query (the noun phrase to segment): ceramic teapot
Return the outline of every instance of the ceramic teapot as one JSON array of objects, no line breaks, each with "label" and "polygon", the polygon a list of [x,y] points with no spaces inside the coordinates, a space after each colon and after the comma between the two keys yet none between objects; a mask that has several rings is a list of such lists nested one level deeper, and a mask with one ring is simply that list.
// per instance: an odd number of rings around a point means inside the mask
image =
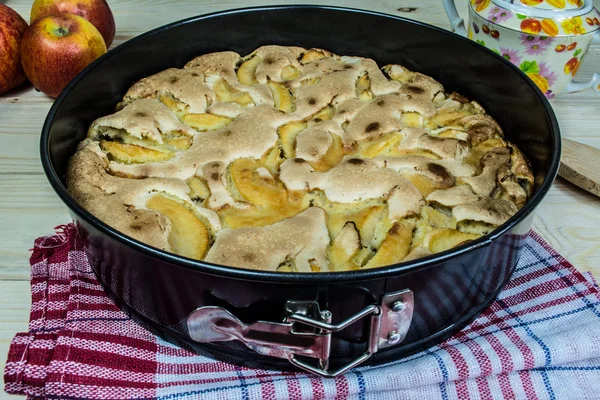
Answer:
[{"label": "ceramic teapot", "polygon": [[513,63],[531,78],[545,95],[550,99],[559,94],[579,91],[590,88],[600,91],[600,74],[596,72],[590,80],[584,82],[573,80],[592,43],[600,43],[600,13],[593,7],[593,0],[470,0],[468,28],[465,28],[463,19],[458,15],[454,0],[444,0],[444,5],[454,31],[473,40],[495,52]]}]

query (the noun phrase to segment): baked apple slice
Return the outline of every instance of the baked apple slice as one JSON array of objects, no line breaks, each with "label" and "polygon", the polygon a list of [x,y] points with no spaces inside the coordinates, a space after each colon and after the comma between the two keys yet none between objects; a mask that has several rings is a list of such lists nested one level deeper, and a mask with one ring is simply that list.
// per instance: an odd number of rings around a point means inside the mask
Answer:
[{"label": "baked apple slice", "polygon": [[435,253],[441,252],[455,247],[466,242],[476,239],[481,236],[480,235],[462,232],[455,229],[434,229],[434,230],[427,239],[429,250]]},{"label": "baked apple slice", "polygon": [[247,86],[251,86],[258,83],[255,77],[255,73],[256,69],[261,62],[261,58],[257,56],[253,56],[241,64],[237,71],[237,75],[238,81],[242,84]]},{"label": "baked apple slice", "polygon": [[159,100],[173,111],[176,113],[180,114],[184,112],[188,108],[187,104],[184,103],[179,101],[172,96],[173,95],[163,93],[158,96]]},{"label": "baked apple slice", "polygon": [[279,127],[277,132],[280,138],[284,153],[287,159],[291,159],[295,157],[295,146],[296,136],[301,132],[307,128],[307,123],[303,121],[293,121]]},{"label": "baked apple slice", "polygon": [[269,86],[272,92],[274,101],[274,106],[278,109],[289,113],[295,111],[296,107],[295,102],[295,98],[288,87],[283,84],[274,82],[269,82]]},{"label": "baked apple slice", "polygon": [[171,223],[171,229],[169,235],[169,242],[174,253],[198,260],[203,259],[207,251],[209,242],[209,234],[207,229],[203,223],[197,218],[195,214],[182,204],[163,195],[157,194],[149,199],[145,205],[150,209],[159,212],[169,219]]},{"label": "baked apple slice", "polygon": [[396,221],[389,230],[387,236],[382,242],[378,250],[372,258],[367,263],[363,268],[374,268],[394,264],[403,260],[409,252],[412,239],[412,235],[414,224],[408,220]]},{"label": "baked apple slice", "polygon": [[193,138],[186,136],[168,136],[163,138],[164,143],[164,147],[168,148],[170,150],[176,150],[174,151],[182,150],[186,150],[190,148],[193,143]]},{"label": "baked apple slice", "polygon": [[312,118],[314,120],[320,120],[327,121],[332,119],[335,114],[335,109],[332,105],[328,105],[315,114]]},{"label": "baked apple slice", "polygon": [[422,115],[416,112],[406,112],[401,115],[401,119],[405,126],[410,127],[419,128],[423,127],[424,121],[424,119]]},{"label": "baked apple slice", "polygon": [[331,134],[332,139],[332,143],[322,158],[315,162],[311,162],[311,164],[315,170],[321,172],[325,172],[329,170],[338,164],[343,158],[345,154],[343,143],[341,137],[335,134]]},{"label": "baked apple slice", "polygon": [[190,192],[189,194],[191,199],[193,200],[202,202],[207,199],[210,195],[210,191],[207,185],[201,178],[195,176],[189,179],[187,183],[190,188]]},{"label": "baked apple slice", "polygon": [[285,67],[284,67],[282,71],[280,76],[282,80],[287,81],[289,81],[297,79],[300,75],[300,71],[296,68],[293,66],[289,65]]},{"label": "baked apple slice", "polygon": [[301,63],[304,64],[319,60],[326,57],[326,56],[331,55],[331,53],[327,54],[323,51],[316,49],[311,49],[304,53],[300,60]]},{"label": "baked apple slice", "polygon": [[364,141],[359,143],[356,155],[365,158],[374,158],[380,155],[385,155],[390,153],[393,149],[397,148],[402,138],[399,132],[392,132],[369,141]]},{"label": "baked apple slice", "polygon": [[198,131],[210,131],[218,129],[226,126],[233,120],[227,117],[208,113],[202,114],[187,114],[183,116],[182,121]]},{"label": "baked apple slice", "polygon": [[294,216],[309,206],[304,200],[305,191],[287,191],[281,182],[275,179],[265,167],[257,160],[245,158],[234,161],[230,166],[228,184],[230,193],[235,194],[244,202],[249,203],[253,206],[242,210],[228,209],[221,212],[227,225],[232,228],[247,226],[262,226],[269,225]]},{"label": "baked apple slice", "polygon": [[394,64],[390,64],[382,67],[382,71],[386,73],[391,79],[403,83],[407,83],[414,77],[414,73],[406,68],[402,66]]},{"label": "baked apple slice", "polygon": [[371,90],[371,81],[369,77],[368,73],[364,72],[358,79],[356,85],[356,94],[359,100],[363,102],[368,102],[372,100],[374,96]]},{"label": "baked apple slice", "polygon": [[328,250],[328,257],[331,263],[330,268],[333,270],[343,271],[348,270],[357,269],[357,267],[352,261],[353,258],[361,248],[361,240],[357,228],[353,222],[349,221],[343,227],[332,242]]},{"label": "baked apple slice", "polygon": [[254,103],[251,96],[246,92],[242,92],[237,90],[232,87],[223,79],[219,77],[214,83],[212,88],[216,95],[217,102],[232,102],[237,103],[243,106],[246,106]]},{"label": "baked apple slice", "polygon": [[[385,208],[383,205],[375,205],[371,206],[368,206],[360,210],[352,212],[331,212],[334,210],[328,210],[327,225],[331,234],[337,236],[346,224],[351,223],[359,232],[361,240],[364,246],[372,246],[378,222],[382,219]],[[326,209],[331,208],[326,206]]]},{"label": "baked apple slice", "polygon": [[102,150],[111,156],[111,158],[120,163],[131,164],[166,161],[173,157],[175,153],[169,152],[165,152],[147,148],[137,145],[104,140],[100,140],[100,146]]}]

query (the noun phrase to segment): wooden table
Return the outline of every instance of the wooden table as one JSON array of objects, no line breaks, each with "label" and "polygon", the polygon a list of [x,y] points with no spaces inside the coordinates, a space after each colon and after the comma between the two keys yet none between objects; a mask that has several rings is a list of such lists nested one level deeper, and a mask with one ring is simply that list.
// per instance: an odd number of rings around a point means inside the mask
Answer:
[{"label": "wooden table", "polygon": [[[47,183],[40,164],[38,146],[42,124],[53,101],[29,86],[0,96],[0,217],[0,351],[0,366],[3,370],[9,343],[15,332],[27,330],[30,303],[28,258],[33,241],[37,236],[53,234],[53,227],[71,220],[66,209]],[[558,179],[538,211],[533,227],[581,271],[592,271],[600,278],[600,199]],[[150,29],[194,15],[243,6],[273,4],[273,1],[225,1],[191,0],[174,2],[141,0],[108,1],[116,18],[117,32],[113,47]],[[600,148],[600,95],[587,91],[554,99],[552,103],[559,120],[563,136]],[[313,3],[365,8],[419,20],[449,29],[441,0],[388,0],[382,1],[338,0],[334,1],[313,1]],[[600,46],[594,46],[590,51],[578,75],[582,78],[589,78],[592,72],[600,72]],[[0,0],[18,12],[28,21],[32,0]],[[466,17],[467,0],[458,0],[459,8]],[[596,7],[600,9],[600,0],[594,0]],[[290,1],[286,3],[306,3],[306,1]]]}]

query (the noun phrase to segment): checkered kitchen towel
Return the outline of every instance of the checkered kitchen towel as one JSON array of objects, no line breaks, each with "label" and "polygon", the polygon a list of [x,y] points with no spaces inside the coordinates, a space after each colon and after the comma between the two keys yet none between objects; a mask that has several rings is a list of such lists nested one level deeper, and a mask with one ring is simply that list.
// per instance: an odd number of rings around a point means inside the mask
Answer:
[{"label": "checkered kitchen towel", "polygon": [[25,394],[31,397],[100,399],[181,398],[225,399],[322,399],[329,398],[390,399],[397,398],[436,399],[600,399],[600,297],[598,288],[590,276],[584,277],[534,233],[530,234],[516,272],[496,302],[483,314],[456,336],[439,345],[405,359],[384,366],[358,368],[335,379],[324,379],[303,373],[282,373],[275,371],[245,369],[197,355],[169,344],[134,323],[106,296],[87,263],[73,225],[60,227],[58,235],[37,239],[31,260],[31,279],[32,301],[29,332],[17,334],[11,345],[5,372],[5,390],[10,393]]}]

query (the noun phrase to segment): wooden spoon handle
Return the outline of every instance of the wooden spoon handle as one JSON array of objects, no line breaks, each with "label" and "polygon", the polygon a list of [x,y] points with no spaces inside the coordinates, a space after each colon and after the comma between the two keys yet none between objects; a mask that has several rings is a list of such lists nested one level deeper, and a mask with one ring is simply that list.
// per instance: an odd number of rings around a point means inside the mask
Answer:
[{"label": "wooden spoon handle", "polygon": [[565,179],[581,188],[594,194],[600,197],[600,149],[564,138],[562,140],[562,158],[558,174]]}]

